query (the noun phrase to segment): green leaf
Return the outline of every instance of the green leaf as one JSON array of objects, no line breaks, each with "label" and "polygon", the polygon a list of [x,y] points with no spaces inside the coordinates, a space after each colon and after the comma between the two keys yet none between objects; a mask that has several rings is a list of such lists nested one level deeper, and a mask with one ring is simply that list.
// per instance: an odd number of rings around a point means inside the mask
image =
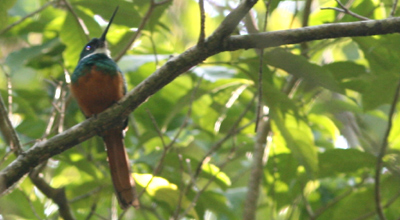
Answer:
[{"label": "green leaf", "polygon": [[100,15],[103,19],[107,21],[111,18],[112,14],[117,6],[120,6],[114,20],[113,21],[114,24],[118,24],[126,26],[130,28],[138,27],[142,19],[139,12],[135,10],[135,5],[130,2],[120,0],[116,1],[100,0],[86,0],[84,1],[78,1],[74,2],[73,6],[82,9],[84,8],[92,11],[93,15],[94,14]]},{"label": "green leaf", "polygon": [[0,30],[4,28],[5,28],[8,23],[8,15],[7,11],[18,1],[16,0],[4,0],[0,1]]},{"label": "green leaf", "polygon": [[212,164],[208,163],[204,164],[203,163],[202,170],[206,175],[203,175],[208,179],[209,179],[215,176],[216,180],[220,183],[220,185],[224,186],[224,188],[228,187],[231,185],[231,181],[229,177],[216,166]]},{"label": "green leaf", "polygon": [[333,176],[342,173],[346,174],[350,174],[364,168],[373,169],[376,162],[376,158],[371,154],[354,149],[332,149],[318,155],[319,161],[319,175],[322,179],[324,177]]},{"label": "green leaf", "polygon": [[347,99],[341,100],[343,99],[334,99],[332,100],[324,101],[316,103],[312,106],[310,113],[320,114],[324,114],[327,112],[334,114],[340,113],[344,111],[349,111],[355,113],[362,113],[362,111],[361,107],[356,104],[353,100]]},{"label": "green leaf", "polygon": [[20,49],[22,50],[15,51],[9,54],[6,59],[6,64],[10,67],[12,75],[13,74],[17,74],[15,73],[20,72],[23,67],[32,59],[38,56],[40,56],[50,50],[59,45],[59,40],[57,39],[53,39],[46,42],[41,45],[24,48]]},{"label": "green leaf", "polygon": [[324,69],[326,69],[332,73],[336,80],[342,80],[357,77],[368,73],[367,72],[365,66],[357,64],[353,62],[333,62],[335,63],[328,64],[323,66]]},{"label": "green leaf", "polygon": [[60,38],[62,42],[66,45],[66,49],[63,53],[63,57],[65,61],[65,65],[68,67],[75,67],[79,59],[80,54],[84,46],[88,41],[80,25],[79,26],[74,16],[69,12],[66,17],[62,28],[60,34]]},{"label": "green leaf", "polygon": [[278,109],[284,113],[289,112],[295,115],[295,117],[299,117],[299,113],[298,115],[299,110],[296,105],[294,101],[290,99],[287,95],[280,90],[276,88],[275,87],[275,86],[265,81],[263,83],[263,97],[268,107],[274,109]]},{"label": "green leaf", "polygon": [[393,97],[394,97],[399,78],[399,76],[394,74],[384,74],[376,76],[370,78],[368,87],[363,94],[362,100],[364,109],[367,110],[372,110],[384,104],[388,104],[392,103]]},{"label": "green leaf", "polygon": [[309,114],[307,118],[311,125],[314,135],[316,139],[316,144],[319,146],[326,146],[329,148],[333,147],[335,141],[336,141],[340,134],[339,130],[336,126],[334,122],[328,117],[324,115],[321,115]]},{"label": "green leaf", "polygon": [[[146,187],[146,193],[151,196],[154,200],[159,201],[168,205],[171,211],[174,211],[177,204],[179,204],[180,194],[177,185],[171,183],[167,180],[163,178],[159,177],[154,177],[150,174],[140,174],[134,173],[134,177],[137,184],[144,188]],[[184,211],[189,206],[191,202],[184,196],[181,201],[181,207]],[[197,219],[198,219],[197,214],[193,208],[187,214]]]},{"label": "green leaf", "polygon": [[202,210],[198,211],[199,212],[206,210],[210,210],[214,212],[218,217],[218,219],[227,219],[234,220],[239,219],[239,216],[236,216],[233,211],[227,198],[222,194],[217,192],[207,191],[205,192],[204,192],[200,198],[198,204],[197,202],[196,210],[200,209],[200,206]]},{"label": "green leaf", "polygon": [[338,220],[349,219],[356,219],[368,213],[372,210],[375,210],[375,206],[373,190],[370,188],[362,188],[348,196],[339,201],[333,208],[329,209],[323,213],[320,217],[322,219]]},{"label": "green leaf", "polygon": [[364,55],[367,60],[371,70],[371,73],[377,75],[383,75],[389,72],[396,72],[400,67],[400,63],[396,61],[400,60],[400,56],[393,48],[400,46],[400,36],[396,35],[385,35],[387,36],[371,37],[357,37],[352,39],[359,45],[359,48],[363,51]]},{"label": "green leaf", "polygon": [[313,177],[314,173],[318,171],[318,163],[317,150],[314,144],[314,140],[312,132],[310,128],[304,121],[295,119],[294,117],[288,114],[284,115],[275,111],[271,111],[272,125],[272,129],[276,138],[283,138],[286,145],[291,151],[294,157],[298,160],[299,164],[303,165],[305,168],[309,177]]},{"label": "green leaf", "polygon": [[299,55],[295,55],[282,49],[278,48],[267,51],[264,56],[264,59],[267,64],[277,68],[285,70],[287,72],[305,80],[310,83],[316,85],[321,86],[334,92],[343,93],[343,90],[338,83],[333,77],[331,72],[315,64],[310,63],[307,59]]}]

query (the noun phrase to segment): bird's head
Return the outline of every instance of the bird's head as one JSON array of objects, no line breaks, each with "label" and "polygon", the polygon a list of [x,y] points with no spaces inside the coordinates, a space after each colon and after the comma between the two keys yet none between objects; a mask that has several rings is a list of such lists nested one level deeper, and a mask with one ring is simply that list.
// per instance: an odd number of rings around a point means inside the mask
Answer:
[{"label": "bird's head", "polygon": [[108,24],[101,37],[99,38],[94,38],[87,43],[81,52],[80,56],[80,60],[81,60],[89,56],[94,54],[99,53],[105,54],[110,57],[110,52],[108,49],[106,40],[106,36],[110,26],[115,16],[117,11],[118,11],[118,7],[117,7],[114,12]]}]

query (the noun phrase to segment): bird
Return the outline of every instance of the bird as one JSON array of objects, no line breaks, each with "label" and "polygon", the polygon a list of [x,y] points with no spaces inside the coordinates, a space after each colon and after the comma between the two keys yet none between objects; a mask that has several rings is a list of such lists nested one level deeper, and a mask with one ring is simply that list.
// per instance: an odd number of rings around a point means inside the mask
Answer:
[{"label": "bird", "polygon": [[[126,83],[123,74],[111,57],[110,52],[107,45],[106,36],[110,26],[118,10],[117,6],[106,28],[100,38],[93,38],[85,45],[82,51],[77,65],[71,77],[70,89],[72,94],[86,118],[94,117],[119,101],[126,93]],[[124,130],[127,126],[127,120],[118,126],[105,130],[100,133],[105,144],[112,180],[117,198],[122,209],[132,206],[139,208],[139,202],[136,195],[135,182],[131,174],[129,159],[124,144]]]}]

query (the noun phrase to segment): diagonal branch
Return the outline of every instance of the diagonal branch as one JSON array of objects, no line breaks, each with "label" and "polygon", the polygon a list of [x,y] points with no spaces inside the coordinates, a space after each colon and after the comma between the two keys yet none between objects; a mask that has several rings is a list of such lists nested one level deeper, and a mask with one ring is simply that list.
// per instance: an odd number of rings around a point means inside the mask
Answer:
[{"label": "diagonal branch", "polygon": [[[297,29],[264,33],[251,35],[235,36],[229,36],[241,19],[256,2],[249,0],[243,2],[225,18],[221,25],[211,36],[206,39],[203,47],[195,46],[188,49],[180,55],[172,58],[126,95],[118,104],[111,107],[102,113],[79,124],[48,140],[37,143],[23,154],[19,156],[10,164],[0,172],[0,194],[25,175],[33,167],[51,157],[71,148],[75,145],[84,141],[94,136],[99,128],[109,128],[118,124],[125,119],[125,118],[148,98],[180,75],[209,57],[223,51],[229,51],[241,49],[272,47],[287,44],[294,44],[308,41],[344,37],[380,35],[400,32],[400,18],[392,18],[375,21],[366,21],[332,24],[301,28]],[[231,15],[237,15],[242,17],[236,17]]]},{"label": "diagonal branch", "polygon": [[394,0],[393,3],[392,8],[390,13],[390,17],[394,17],[395,15],[398,3],[398,0]]},{"label": "diagonal branch", "polygon": [[[5,106],[5,104],[1,96],[0,97],[0,131],[3,135],[6,140],[6,143],[10,144],[12,151],[17,155],[23,154],[23,150],[18,136],[16,132],[13,127],[9,117],[8,116],[7,110]],[[0,183],[0,189],[1,187],[1,181]]]},{"label": "diagonal branch", "polygon": [[201,62],[210,56],[220,52],[214,45],[220,45],[222,40],[232,32],[242,18],[251,8],[257,1],[253,0],[247,0],[242,3],[226,17],[219,28],[212,35],[213,37],[206,38],[204,47],[208,46],[205,53],[203,47],[195,46],[187,50],[179,56],[172,58],[164,65],[157,70],[149,77],[141,83],[133,90],[128,93],[118,104],[111,107],[102,113],[83,122],[48,140],[37,143],[24,154],[21,155],[4,169],[0,173],[0,194],[25,175],[33,167],[53,156],[58,154],[96,135],[96,130],[109,128],[118,124],[126,118],[134,110],[148,98],[187,70]]}]

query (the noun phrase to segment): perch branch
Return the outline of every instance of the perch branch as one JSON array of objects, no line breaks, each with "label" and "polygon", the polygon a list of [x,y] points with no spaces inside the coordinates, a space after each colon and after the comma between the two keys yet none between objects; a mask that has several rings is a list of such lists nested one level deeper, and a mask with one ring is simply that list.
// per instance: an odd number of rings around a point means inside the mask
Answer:
[{"label": "perch branch", "polygon": [[233,11],[225,19],[215,32],[209,37],[205,39],[205,43],[203,47],[195,46],[186,50],[181,54],[170,59],[163,65],[126,95],[118,104],[111,107],[99,115],[95,118],[90,118],[66,130],[62,133],[44,141],[38,142],[23,154],[18,156],[15,160],[2,170],[0,172],[0,194],[3,192],[29,172],[30,168],[35,166],[51,157],[69,149],[78,144],[94,136],[99,128],[105,129],[115,126],[129,116],[129,114],[145,101],[152,95],[168,84],[180,75],[209,57],[223,51],[230,51],[242,49],[273,47],[288,44],[294,44],[309,41],[333,38],[363,36],[382,35],[400,32],[400,18],[390,18],[382,20],[373,20],[344,23],[330,24],[280,31],[248,35],[234,36],[229,36],[235,28],[237,24],[241,19],[231,15],[233,14],[243,17],[257,1],[244,1]]}]

